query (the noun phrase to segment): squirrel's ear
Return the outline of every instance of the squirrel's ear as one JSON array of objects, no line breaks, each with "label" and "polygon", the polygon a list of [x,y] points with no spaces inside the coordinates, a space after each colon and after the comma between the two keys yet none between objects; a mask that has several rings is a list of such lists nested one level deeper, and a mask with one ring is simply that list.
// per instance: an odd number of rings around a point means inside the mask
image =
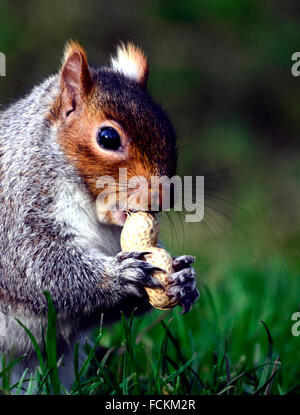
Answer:
[{"label": "squirrel's ear", "polygon": [[92,86],[92,82],[86,55],[84,50],[78,43],[71,41],[66,45],[60,77],[61,99],[62,109],[67,116],[76,109],[76,107],[80,105],[84,96],[88,94]]},{"label": "squirrel's ear", "polygon": [[125,76],[139,83],[142,87],[146,88],[148,77],[149,69],[147,60],[142,50],[130,43],[125,44],[121,43],[122,44],[118,47],[116,56],[111,57],[111,66],[114,71],[121,73]]}]

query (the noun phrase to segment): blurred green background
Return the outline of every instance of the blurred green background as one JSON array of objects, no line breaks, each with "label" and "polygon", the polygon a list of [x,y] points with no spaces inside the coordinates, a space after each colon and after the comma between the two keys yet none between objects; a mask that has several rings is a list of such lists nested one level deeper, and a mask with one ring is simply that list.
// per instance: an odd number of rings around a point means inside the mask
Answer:
[{"label": "blurred green background", "polygon": [[[267,348],[267,336],[259,320],[266,322],[274,341],[274,358],[278,355],[282,365],[273,388],[273,393],[295,391],[300,380],[300,338],[291,335],[291,317],[300,307],[300,240],[299,191],[300,175],[299,152],[299,125],[300,79],[291,75],[291,55],[300,49],[300,4],[295,0],[241,1],[201,0],[169,1],[79,1],[16,1],[0,0],[0,51],[7,55],[7,76],[0,79],[0,103],[2,108],[30,90],[33,85],[59,68],[65,42],[71,38],[79,41],[87,51],[90,62],[106,64],[119,40],[130,40],[141,46],[148,56],[150,65],[149,90],[168,112],[177,130],[179,145],[179,174],[205,175],[205,219],[201,224],[185,224],[183,215],[165,214],[163,218],[162,237],[173,254],[190,253],[197,257],[196,267],[202,296],[190,314],[181,317],[176,310],[167,316],[174,315],[173,327],[187,359],[195,350],[198,354],[193,367],[210,385],[215,352],[220,356],[226,351],[233,369],[263,363]],[[154,352],[161,335],[160,328],[155,326],[144,333],[143,342]],[[106,333],[103,340],[107,347],[119,341],[122,336],[117,324]],[[162,314],[157,311],[137,322],[138,327],[145,327]]]}]

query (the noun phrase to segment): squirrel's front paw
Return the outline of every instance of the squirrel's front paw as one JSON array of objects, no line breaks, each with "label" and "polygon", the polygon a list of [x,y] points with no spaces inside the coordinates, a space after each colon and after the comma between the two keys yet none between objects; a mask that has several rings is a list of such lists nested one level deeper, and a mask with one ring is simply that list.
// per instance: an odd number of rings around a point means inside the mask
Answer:
[{"label": "squirrel's front paw", "polygon": [[121,252],[116,255],[114,259],[114,263],[117,269],[116,276],[117,274],[118,282],[122,288],[126,288],[127,292],[137,296],[144,296],[145,294],[144,287],[152,288],[162,288],[162,287],[158,280],[152,275],[155,271],[159,271],[161,269],[152,265],[148,262],[144,261],[144,255],[149,252]]},{"label": "squirrel's front paw", "polygon": [[195,257],[187,255],[184,255],[173,259],[173,267],[175,272],[168,277],[168,282],[167,295],[178,300],[180,305],[182,306],[182,313],[185,313],[189,311],[200,296],[199,292],[196,287],[195,271],[190,265],[195,261]]}]

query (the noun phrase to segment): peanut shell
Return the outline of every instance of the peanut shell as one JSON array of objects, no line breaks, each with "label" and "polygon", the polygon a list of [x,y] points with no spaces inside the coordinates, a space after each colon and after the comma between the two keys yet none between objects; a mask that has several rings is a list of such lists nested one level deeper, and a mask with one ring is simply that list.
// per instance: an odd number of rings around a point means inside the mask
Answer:
[{"label": "peanut shell", "polygon": [[162,248],[158,248],[157,246],[159,231],[158,221],[154,216],[146,212],[137,212],[129,214],[121,234],[121,247],[123,251],[128,252],[134,251],[141,252],[145,251],[150,253],[145,256],[145,260],[154,265],[164,270],[166,272],[155,271],[154,277],[158,279],[164,288],[162,289],[159,288],[155,289],[145,288],[148,295],[150,304],[156,308],[165,310],[173,308],[178,304],[177,300],[169,298],[166,293],[166,290],[168,286],[167,278],[173,271],[172,262],[172,258],[168,252]]}]

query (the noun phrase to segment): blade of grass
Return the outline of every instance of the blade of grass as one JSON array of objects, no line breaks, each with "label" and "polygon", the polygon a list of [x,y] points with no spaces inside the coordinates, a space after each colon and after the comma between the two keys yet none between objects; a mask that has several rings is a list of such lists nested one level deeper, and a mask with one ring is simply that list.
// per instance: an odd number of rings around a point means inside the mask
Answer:
[{"label": "blade of grass", "polygon": [[[184,374],[180,374],[180,378],[182,387],[187,391],[189,391],[189,384],[185,376],[181,376]],[[180,369],[179,368],[179,365],[173,361],[173,359],[167,355],[166,354],[165,358],[168,363],[176,370]]]},{"label": "blade of grass", "polygon": [[103,334],[102,332],[103,320],[103,315],[102,313],[101,318],[99,332],[97,336],[93,347],[85,360],[81,369],[78,374],[79,378],[85,374],[91,361],[94,356],[97,349],[99,345],[100,340]]},{"label": "blade of grass", "polygon": [[194,354],[191,359],[190,359],[183,365],[177,370],[170,375],[162,381],[162,385],[165,385],[170,382],[175,378],[181,374],[192,362],[196,356],[196,354]]},{"label": "blade of grass", "polygon": [[[273,340],[269,330],[267,326],[264,321],[260,320],[263,325],[266,331],[268,339],[268,350],[267,354],[266,363],[268,363],[271,361],[273,350]],[[257,389],[259,389],[261,388],[263,384],[265,384],[268,374],[269,370],[269,366],[267,365],[265,365],[263,371]]]},{"label": "blade of grass", "polygon": [[[47,384],[47,382],[46,382],[48,379],[50,373],[50,369],[48,369],[43,376],[37,392],[37,394],[41,392],[44,384]],[[49,393],[51,392],[47,393],[47,394],[51,394]]]},{"label": "blade of grass", "polygon": [[125,351],[123,357],[123,362],[122,379],[123,379],[121,385],[120,383],[120,387],[122,388],[122,394],[124,395],[128,395],[128,390],[127,377],[128,379],[127,372],[127,352],[125,347]]},{"label": "blade of grass", "polygon": [[48,304],[48,310],[47,315],[48,319],[47,323],[46,342],[46,348],[48,368],[50,371],[49,375],[52,388],[54,395],[60,395],[60,382],[58,373],[57,358],[57,338],[56,340],[57,322],[56,311],[54,306],[53,301],[49,293],[45,290],[44,294],[47,300]]},{"label": "blade of grass", "polygon": [[[276,357],[276,361],[275,361],[271,375],[272,375],[277,372],[278,366],[280,363],[279,359],[279,355]],[[271,394],[270,393],[273,381],[273,378],[272,380],[267,386],[264,394],[267,395]]]},{"label": "blade of grass", "polygon": [[277,369],[276,371],[272,373],[272,374],[266,382],[252,394],[255,395],[259,395],[260,392],[264,390],[264,388],[268,386],[275,376],[277,372]]},{"label": "blade of grass", "polygon": [[173,320],[173,318],[171,318],[166,325],[162,322],[161,323],[164,328],[164,331],[163,338],[159,352],[157,365],[155,369],[155,377],[154,384],[156,388],[156,393],[161,394],[161,379],[160,379],[163,362],[165,358],[168,340],[168,328],[171,323]]},{"label": "blade of grass", "polygon": [[[78,359],[79,351],[79,344],[78,341],[75,345],[74,352],[74,366],[75,382],[76,386],[77,384],[78,391],[80,395],[83,395],[83,392],[81,386],[80,378],[78,369],[78,365],[79,357]],[[74,385],[72,388],[72,392],[74,387]]]},{"label": "blade of grass", "polygon": [[17,388],[15,392],[16,395],[19,395],[23,385],[25,378],[26,375],[29,369],[27,368],[26,368],[23,373],[20,379],[17,384],[16,384],[11,387],[11,390],[13,390],[16,386]]},{"label": "blade of grass", "polygon": [[[229,360],[227,354],[225,353],[224,355],[226,367],[226,376],[227,384],[229,384],[231,380],[230,367]],[[230,395],[230,389],[227,390],[227,395]]]},{"label": "blade of grass", "polygon": [[[123,366],[123,369],[129,370],[131,374],[135,373],[135,377],[133,377],[134,394],[140,394],[141,392],[140,386],[138,380],[138,370],[136,362],[133,344],[132,336],[133,326],[133,322],[134,316],[136,309],[134,309],[131,314],[128,323],[123,313],[122,316],[122,320],[123,328],[125,339],[125,345],[124,356],[126,353],[126,360],[124,360],[124,364],[127,366]],[[127,373],[123,373],[123,383],[124,381],[124,376],[127,377]]]},{"label": "blade of grass", "polygon": [[19,325],[21,325],[29,337],[34,346],[35,352],[37,356],[39,364],[43,373],[45,372],[45,367],[44,360],[42,356],[41,350],[34,336],[31,332],[21,321],[16,318],[15,320],[17,321]]},{"label": "blade of grass", "polygon": [[219,395],[221,395],[228,390],[228,387],[232,387],[232,384],[236,382],[238,380],[243,376],[244,376],[246,372],[244,371],[243,371],[238,374],[238,375],[231,379],[231,381],[227,384],[225,388],[224,388],[216,394]]}]

